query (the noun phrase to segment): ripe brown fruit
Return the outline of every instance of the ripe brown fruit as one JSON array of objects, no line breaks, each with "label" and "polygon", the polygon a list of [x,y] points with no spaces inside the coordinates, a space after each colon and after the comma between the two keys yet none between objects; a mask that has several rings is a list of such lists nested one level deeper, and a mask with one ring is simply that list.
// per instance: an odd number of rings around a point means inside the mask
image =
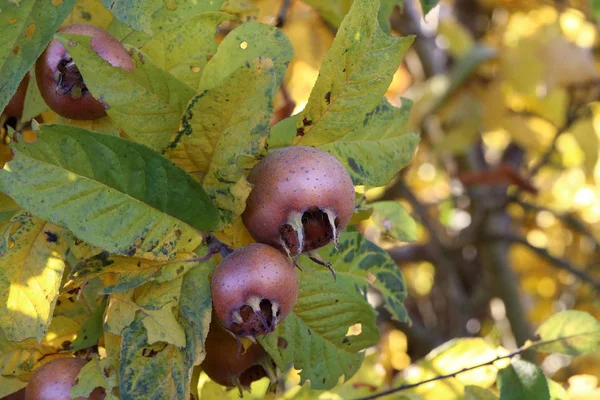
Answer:
[{"label": "ripe brown fruit", "polygon": [[3,116],[10,118],[20,119],[22,115],[27,88],[30,76],[28,72],[26,74],[20,83],[16,91],[2,113]]},{"label": "ripe brown fruit", "polygon": [[274,382],[274,372],[271,359],[259,344],[253,343],[248,349],[243,350],[240,342],[220,326],[213,318],[205,343],[206,356],[201,365],[202,369],[212,380],[221,385],[229,387],[237,386],[240,390],[249,388],[251,383],[264,377],[268,377]]},{"label": "ripe brown fruit", "polygon": [[[36,63],[36,79],[41,94],[48,106],[59,115],[70,119],[85,120],[97,119],[106,116],[105,106],[90,93],[77,67],[65,47],[56,40],[52,40],[46,49],[38,59]],[[120,67],[128,71],[134,71],[134,65],[130,55],[118,40],[102,29],[92,25],[77,24],[62,28],[59,32],[92,36],[91,45],[92,49],[102,58],[115,67]]]},{"label": "ripe brown fruit", "polygon": [[[85,359],[75,358],[59,358],[48,363],[35,370],[25,390],[25,400],[71,400],[70,390],[76,383],[77,374],[86,363]],[[89,397],[79,397],[75,400],[103,400],[105,397],[104,389],[99,387],[92,391]]]},{"label": "ripe brown fruit", "polygon": [[255,243],[241,248],[233,252],[216,267],[211,278],[211,293],[215,315],[223,327],[237,335],[251,338],[272,332],[277,324],[284,319],[292,309],[297,299],[298,291],[298,279],[295,270],[289,260],[279,250],[267,245]]},{"label": "ripe brown fruit", "polygon": [[297,256],[303,252],[310,252],[328,244],[333,240],[337,245],[338,233],[345,228],[353,214],[355,195],[354,187],[350,175],[337,159],[323,150],[304,146],[295,146],[276,150],[269,154],[254,167],[247,178],[254,186],[247,200],[247,207],[242,216],[245,226],[256,241],[280,248],[288,254]]}]

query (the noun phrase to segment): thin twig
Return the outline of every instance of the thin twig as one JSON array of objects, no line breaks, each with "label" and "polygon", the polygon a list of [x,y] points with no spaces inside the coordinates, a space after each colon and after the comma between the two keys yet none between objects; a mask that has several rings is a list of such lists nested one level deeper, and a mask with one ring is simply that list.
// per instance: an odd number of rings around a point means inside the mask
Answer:
[{"label": "thin twig", "polygon": [[547,249],[535,246],[522,237],[517,235],[509,234],[504,234],[500,235],[494,234],[487,234],[483,239],[494,241],[503,241],[505,242],[522,244],[542,257],[558,268],[569,272],[577,277],[582,281],[592,285],[597,292],[600,292],[600,281],[597,279],[589,275],[585,270],[577,268],[572,265],[566,260],[556,257],[549,253]]},{"label": "thin twig", "polygon": [[402,391],[410,389],[432,382],[455,377],[459,374],[494,364],[500,360],[509,359],[519,355],[536,346],[545,345],[565,340],[565,336],[550,340],[539,340],[528,342],[519,348],[508,354],[503,356],[499,356],[486,362],[469,367],[461,368],[463,369],[447,374],[438,376],[422,381],[411,384],[406,384],[369,396],[356,399],[354,400],[371,400]]},{"label": "thin twig", "polygon": [[281,7],[278,13],[276,23],[276,27],[281,28],[285,24],[286,20],[287,13],[291,4],[291,0],[283,0],[282,3]]}]

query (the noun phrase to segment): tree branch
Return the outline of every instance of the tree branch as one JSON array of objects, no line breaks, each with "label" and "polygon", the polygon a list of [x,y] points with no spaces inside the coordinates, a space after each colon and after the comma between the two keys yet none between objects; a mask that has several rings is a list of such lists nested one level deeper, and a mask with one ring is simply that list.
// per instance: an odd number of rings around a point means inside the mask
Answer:
[{"label": "tree branch", "polygon": [[490,234],[486,234],[484,238],[491,241],[499,241],[522,244],[542,257],[558,268],[569,272],[577,277],[582,281],[587,283],[594,287],[595,291],[600,292],[600,281],[597,279],[589,275],[585,270],[577,268],[572,265],[566,260],[556,257],[549,253],[547,249],[535,246],[527,241],[526,239],[517,235],[509,234],[496,234],[492,233]]}]

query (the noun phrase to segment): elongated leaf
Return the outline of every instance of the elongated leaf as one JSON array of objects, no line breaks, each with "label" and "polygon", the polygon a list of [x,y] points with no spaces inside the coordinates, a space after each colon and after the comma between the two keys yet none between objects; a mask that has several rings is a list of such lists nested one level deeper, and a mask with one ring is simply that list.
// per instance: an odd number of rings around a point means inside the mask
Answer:
[{"label": "elongated leaf", "polygon": [[395,239],[406,242],[414,242],[417,238],[416,224],[405,208],[397,202],[391,201],[384,201],[370,204],[374,210],[371,217],[376,226],[382,231],[382,234],[388,235]]},{"label": "elongated leaf", "polygon": [[499,380],[500,400],[521,400],[525,399],[532,400],[550,400],[550,395],[546,378],[540,368],[534,364],[521,360],[513,360],[510,366],[504,368],[499,371]]},{"label": "elongated leaf", "polygon": [[49,108],[44,101],[38,88],[35,76],[35,68],[31,68],[29,72],[30,78],[27,88],[26,95],[23,107],[23,111],[21,121],[28,121],[39,115],[43,112],[48,110]]},{"label": "elongated leaf", "polygon": [[209,330],[212,308],[212,300],[210,294],[210,282],[209,278],[215,265],[214,259],[210,259],[196,267],[186,274],[183,279],[181,294],[179,322],[184,328],[186,335],[186,348],[184,351],[186,355],[184,359],[189,367],[198,365],[204,360],[206,352],[204,347],[204,343]]},{"label": "elongated leaf", "polygon": [[102,2],[107,9],[111,11],[114,16],[121,22],[132,28],[133,30],[142,31],[150,35],[152,34],[151,18],[153,9],[151,1],[145,0],[102,0]]},{"label": "elongated leaf", "polygon": [[198,88],[202,72],[207,62],[208,56],[214,54],[217,49],[217,44],[215,38],[215,33],[218,25],[225,20],[230,20],[234,17],[224,13],[211,12],[199,14],[184,20],[179,24],[171,27],[161,32],[146,43],[142,49],[159,67],[167,71],[193,88]]},{"label": "elongated leaf", "polygon": [[[340,236],[337,250],[331,245],[320,250],[319,254],[331,263],[342,280],[348,280],[348,284],[358,288],[365,294],[370,283],[382,294],[385,306],[395,320],[402,322],[408,322],[408,315],[403,303],[407,295],[407,288],[399,268],[385,251],[373,243],[365,239],[357,232],[345,231]],[[367,280],[371,275],[375,278],[372,282]]]},{"label": "elongated leaf", "polygon": [[71,394],[72,398],[89,397],[90,393],[97,387],[105,388],[106,400],[112,400],[117,398],[110,392],[114,387],[118,386],[116,372],[112,367],[108,358],[100,359],[96,354],[92,358],[79,372],[76,379],[77,383],[71,388]]},{"label": "elongated leaf", "polygon": [[387,36],[382,32],[377,19],[378,0],[356,0],[342,23],[334,41],[322,64],[319,77],[312,91],[306,108],[300,113],[297,127],[298,133],[295,144],[318,146],[332,142],[347,135],[363,122],[367,114],[376,108],[391,82],[393,74],[399,66],[403,55],[413,39]]},{"label": "elongated leaf", "polygon": [[213,205],[200,186],[188,175],[165,158],[144,146],[119,138],[92,132],[77,128],[57,125],[42,125],[36,143],[15,143],[16,158],[0,172],[0,189],[13,197],[18,204],[44,219],[68,228],[79,238],[113,253],[122,253],[150,258],[166,257],[178,250],[185,251],[186,246],[197,245],[198,232],[193,229],[210,230],[216,226],[216,213]]},{"label": "elongated leaf", "polygon": [[410,101],[405,101],[403,109],[394,108],[384,98],[375,109],[366,115],[357,128],[347,134],[319,147],[335,156],[346,166],[355,184],[374,186],[381,186],[387,184],[403,168],[410,162],[420,139],[418,135],[406,132],[406,125],[411,106]]},{"label": "elongated leaf", "polygon": [[[342,267],[337,264],[337,281],[334,281],[329,271],[321,266],[313,270],[312,261],[301,260],[300,285],[298,300],[291,314],[277,326],[275,331],[259,341],[281,369],[292,363],[296,369],[302,370],[300,374],[301,381],[310,380],[312,389],[327,389],[336,386],[340,377],[344,376],[346,380],[352,377],[360,367],[363,357],[361,350],[376,343],[379,336],[375,321],[375,314],[358,286],[354,284],[356,280],[341,271]],[[361,331],[357,336],[348,334],[349,327],[360,323]]]},{"label": "elongated leaf", "polygon": [[70,237],[69,232],[32,216],[28,213],[20,212],[11,219],[11,223],[6,227],[0,239],[0,326],[8,340],[21,341],[30,338],[42,339],[50,323],[65,265],[65,257]]},{"label": "elongated leaf", "polygon": [[[223,0],[198,1],[177,1],[177,8],[174,10],[167,8],[164,0],[147,0],[148,3],[152,4],[152,25],[151,29],[153,33],[161,32],[177,25],[181,24],[184,19],[191,18],[205,12],[215,12],[219,11]],[[124,43],[139,47],[143,46],[152,36],[141,31],[136,31],[131,28],[117,19],[113,19],[107,29],[111,34]]]},{"label": "elongated leaf", "polygon": [[273,108],[273,100],[279,86],[276,78],[272,61],[268,59],[257,59],[226,78],[221,85],[202,91],[190,101],[188,109],[182,120],[182,130],[172,144],[173,149],[167,152],[166,156],[172,159],[189,173],[201,176],[203,187],[213,199],[219,210],[220,226],[223,227],[232,222],[244,211],[246,199],[251,189],[239,164],[248,159],[257,157],[264,149],[269,123]]},{"label": "elongated leaf", "polygon": [[176,346],[159,343],[152,346],[148,345],[148,335],[139,317],[124,331],[121,349],[119,376],[121,398],[134,400],[165,399],[185,399],[187,382],[185,377],[186,373],[182,354]]},{"label": "elongated leaf", "polygon": [[64,0],[56,5],[53,1],[23,0],[18,5],[13,1],[3,0],[0,4],[0,25],[2,29],[0,44],[0,110],[4,110],[10,99],[15,92],[23,77],[43,51],[62,22],[70,12],[76,0]]},{"label": "elongated leaf", "polygon": [[278,89],[286,72],[287,67],[293,56],[294,51],[290,41],[282,31],[269,25],[255,22],[249,22],[241,25],[228,34],[220,44],[216,53],[207,65],[202,75],[200,86],[205,90],[220,86],[225,78],[259,57],[271,59],[273,63],[276,77],[276,85]]},{"label": "elongated leaf", "polygon": [[134,48],[129,49],[136,67],[133,72],[127,72],[121,68],[113,67],[97,55],[90,47],[91,37],[71,34],[59,34],[56,38],[66,46],[81,72],[87,86],[96,98],[101,98],[107,109],[108,114],[116,125],[123,129],[130,138],[158,151],[164,150],[172,136],[178,131],[180,118],[188,102],[195,92],[194,90],[167,72],[157,67],[151,59],[142,52]]},{"label": "elongated leaf", "polygon": [[72,270],[68,281],[64,287],[68,290],[80,287],[85,283],[96,277],[101,277],[108,274],[117,276],[114,281],[105,285],[101,291],[105,294],[115,293],[127,291],[153,281],[163,282],[181,277],[195,265],[191,260],[197,256],[193,253],[177,253],[170,262],[166,264],[162,261],[150,260],[121,256],[109,256],[105,253],[83,261],[76,265]]},{"label": "elongated leaf", "polygon": [[[44,343],[38,344],[36,339],[30,339],[20,342],[8,341],[0,331],[0,377],[9,376],[19,376],[32,370],[37,361],[47,354],[55,352],[57,350]],[[0,394],[4,388],[0,384]]]},{"label": "elongated leaf", "polygon": [[538,329],[536,333],[544,343],[532,346],[535,350],[550,353],[558,353],[576,356],[589,353],[594,351],[600,347],[600,322],[590,314],[582,311],[568,310],[554,315],[545,321]]},{"label": "elongated leaf", "polygon": [[99,340],[103,333],[103,328],[102,330],[104,313],[107,303],[106,301],[103,301],[97,305],[83,323],[80,330],[77,335],[76,339],[72,343],[69,349],[74,352],[92,346],[97,345]]}]

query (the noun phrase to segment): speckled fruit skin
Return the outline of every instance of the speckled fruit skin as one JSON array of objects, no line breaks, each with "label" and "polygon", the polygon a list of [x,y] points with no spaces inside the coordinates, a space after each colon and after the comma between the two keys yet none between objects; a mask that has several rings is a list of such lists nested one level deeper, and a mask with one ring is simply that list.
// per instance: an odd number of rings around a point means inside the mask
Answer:
[{"label": "speckled fruit skin", "polygon": [[[247,200],[247,206],[243,215],[243,221],[250,234],[258,242],[265,243],[282,249],[282,227],[289,224],[291,216],[305,213],[310,210],[317,208],[323,212],[328,211],[335,220],[336,229],[338,232],[345,228],[353,214],[355,195],[354,187],[350,175],[336,158],[323,150],[304,146],[295,146],[276,150],[270,153],[255,166],[247,178],[254,186]],[[305,241],[302,251],[310,251],[325,245],[336,237],[320,238],[325,228],[318,220],[310,219],[303,221]],[[296,253],[293,242],[288,245],[290,253]]]},{"label": "speckled fruit skin", "polygon": [[[52,110],[63,117],[79,120],[88,120],[97,119],[107,115],[102,103],[95,99],[89,91],[78,97],[72,96],[70,91],[58,90],[63,80],[57,68],[62,59],[69,59],[68,50],[56,40],[52,40],[46,49],[38,59],[36,63],[36,79],[40,92],[46,103]],[[91,47],[99,56],[115,67],[121,67],[127,71],[134,71],[134,64],[130,55],[118,40],[102,29],[93,25],[77,24],[60,29],[59,32],[92,36]],[[80,75],[75,79],[73,75],[71,81],[79,80],[79,83],[83,82]],[[76,70],[74,74],[79,74]]]},{"label": "speckled fruit skin", "polygon": [[26,74],[20,83],[16,92],[12,97],[2,113],[2,115],[8,117],[12,117],[20,119],[22,115],[27,88],[30,76],[28,72]]},{"label": "speckled fruit skin", "polygon": [[[85,360],[78,358],[60,358],[52,361],[35,370],[25,390],[25,400],[71,400],[70,391],[71,387],[75,385],[77,375],[86,362]],[[89,397],[79,397],[75,400],[101,400],[105,399],[104,389],[100,388],[96,388],[92,392]]]},{"label": "speckled fruit skin", "polygon": [[202,370],[215,382],[223,386],[231,387],[239,385],[247,389],[251,383],[268,375],[263,366],[269,362],[269,358],[263,348],[258,344],[252,344],[245,352],[241,347],[237,340],[217,323],[213,320],[205,342],[206,356],[201,365]]},{"label": "speckled fruit skin", "polygon": [[216,267],[211,278],[211,293],[215,315],[221,325],[238,336],[253,337],[273,331],[277,323],[284,319],[292,309],[297,299],[298,293],[298,279],[294,268],[289,259],[282,254],[279,250],[267,245],[256,243],[241,248],[233,252]]}]

